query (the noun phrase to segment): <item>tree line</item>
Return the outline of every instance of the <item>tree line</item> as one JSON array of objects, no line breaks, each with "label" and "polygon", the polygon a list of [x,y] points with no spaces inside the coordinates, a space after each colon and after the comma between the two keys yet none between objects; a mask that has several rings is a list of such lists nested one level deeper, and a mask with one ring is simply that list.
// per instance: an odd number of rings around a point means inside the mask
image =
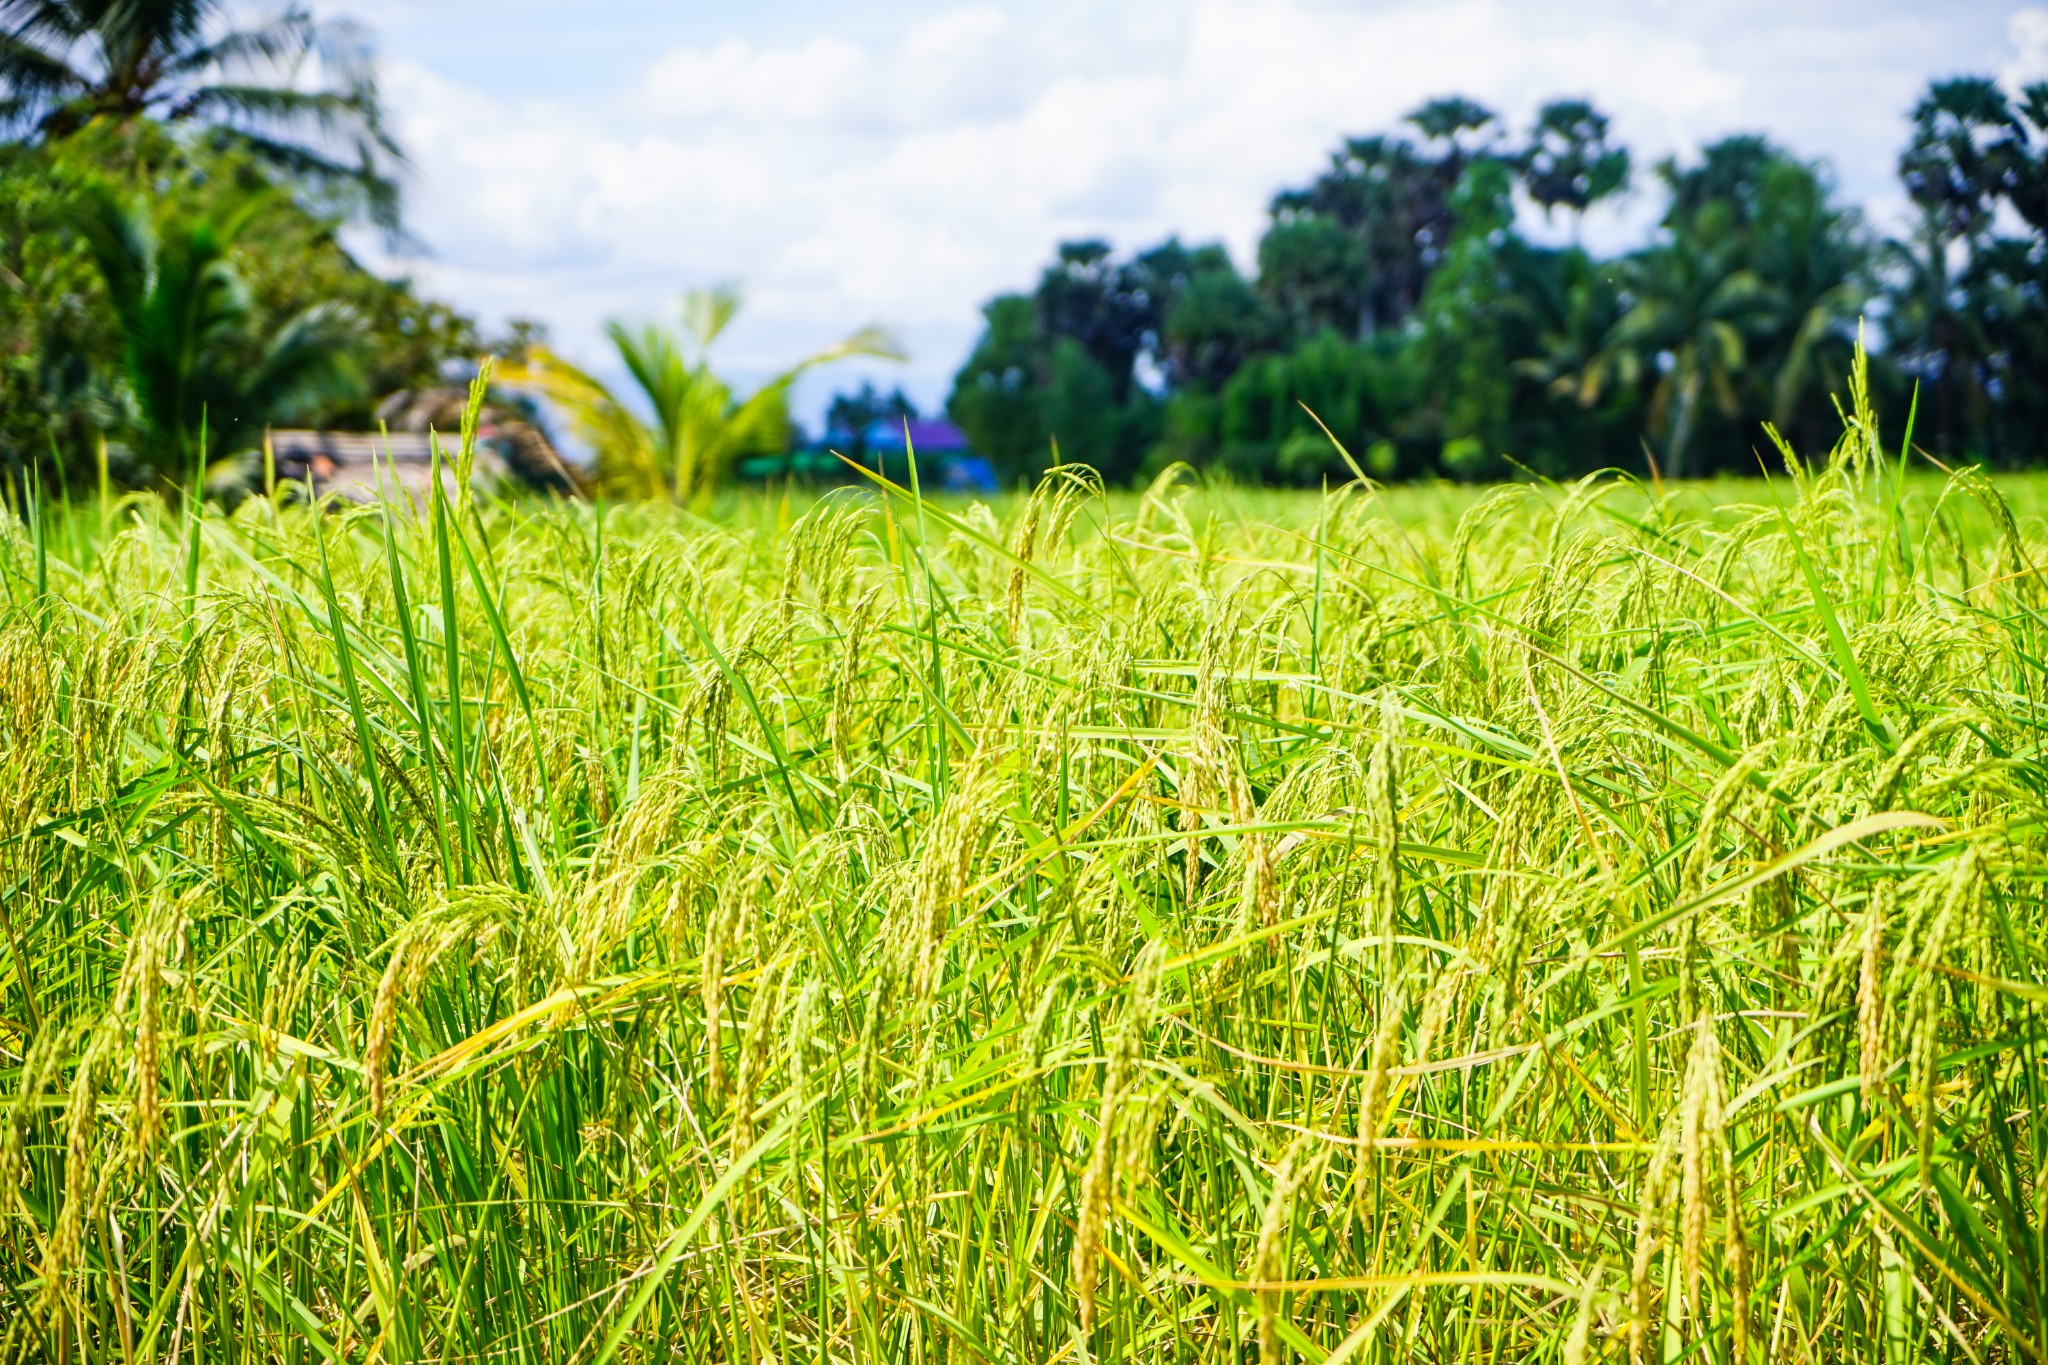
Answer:
[{"label": "tree line", "polygon": [[[1832,396],[1865,329],[1877,387],[1904,408],[1919,392],[1919,443],[1956,458],[2019,466],[2048,456],[2048,83],[2010,94],[1986,77],[1933,82],[1915,108],[1897,171],[1915,212],[1910,231],[1887,239],[1839,196],[1826,168],[1758,135],[1735,135],[1650,169],[1664,208],[1649,242],[1609,257],[1580,245],[1583,214],[1640,178],[1605,115],[1584,99],[1549,102],[1518,138],[1492,110],[1466,98],[1436,99],[1409,115],[1397,131],[1345,139],[1311,182],[1276,193],[1249,277],[1221,246],[1167,242],[1123,255],[1101,240],[1063,243],[1031,292],[996,297],[948,399],[948,413],[1011,480],[1029,479],[1055,458],[1091,464],[1111,480],[1133,480],[1179,461],[1248,481],[1305,485],[1350,476],[1353,462],[1375,478],[1561,476],[1620,466],[1676,477],[1754,471],[1771,428],[1809,451],[1826,445],[1835,421]],[[1534,215],[1571,226],[1569,246],[1542,245],[1521,227]]]},{"label": "tree line", "polygon": [[[1825,169],[1759,136],[1734,136],[1642,175],[1600,111],[1582,99],[1554,101],[1514,137],[1492,111],[1461,97],[1431,101],[1389,133],[1345,139],[1312,181],[1277,193],[1249,275],[1220,246],[1169,241],[1125,254],[1100,241],[1063,244],[1032,291],[993,299],[947,410],[1009,481],[1029,480],[1055,458],[1084,462],[1123,482],[1179,460],[1249,481],[1308,485],[1361,468],[1375,477],[1560,475],[1619,465],[1683,475],[1754,469],[1765,421],[1809,449],[1832,430],[1831,393],[1867,320],[1880,396],[1902,405],[1919,391],[1922,442],[1946,456],[2012,466],[2038,460],[2048,445],[2048,84],[2009,94],[1988,78],[1936,82],[1916,106],[1898,174],[1916,213],[1908,230],[1889,240],[1839,198]],[[98,466],[128,485],[177,487],[285,423],[371,430],[382,395],[432,387],[494,352],[556,407],[596,455],[588,479],[616,492],[702,498],[745,458],[789,444],[788,390],[797,373],[844,355],[895,355],[893,338],[867,328],[742,394],[706,358],[738,295],[711,289],[686,299],[680,328],[615,323],[608,333],[639,397],[627,400],[550,351],[532,323],[493,339],[462,314],[363,267],[341,242],[350,222],[402,235],[398,185],[405,161],[384,125],[369,49],[360,31],[298,11],[238,28],[222,0],[0,0],[0,481],[85,482]],[[1588,209],[1646,178],[1665,208],[1651,241],[1615,256],[1585,250],[1577,228]],[[1571,227],[1569,246],[1544,245],[1522,227],[1534,213]],[[889,406],[873,394],[847,399],[835,422]]]}]

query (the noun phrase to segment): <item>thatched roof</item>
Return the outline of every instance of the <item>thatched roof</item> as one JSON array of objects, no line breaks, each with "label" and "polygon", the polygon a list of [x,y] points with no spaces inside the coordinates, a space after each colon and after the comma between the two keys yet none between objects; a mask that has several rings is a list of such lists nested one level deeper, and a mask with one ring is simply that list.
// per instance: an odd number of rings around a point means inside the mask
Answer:
[{"label": "thatched roof", "polygon": [[[532,488],[565,493],[579,492],[580,481],[539,427],[516,411],[486,403],[479,413],[478,448],[491,447],[513,475]],[[452,449],[469,397],[464,389],[450,387],[400,391],[387,396],[379,405],[378,418],[392,434],[440,432],[446,449]]]},{"label": "thatched roof", "polygon": [[[424,494],[432,479],[434,441],[441,440],[443,487],[453,492],[455,442],[411,431],[379,434],[309,430],[273,430],[268,437],[275,478],[281,483],[310,486],[316,495],[334,492],[367,501],[379,492],[388,497]],[[473,482],[488,489],[505,481],[508,466],[494,448],[479,439],[474,455]]]},{"label": "thatched roof", "polygon": [[[312,430],[275,430],[268,434],[275,476],[281,482],[311,485],[316,493],[339,492],[347,496],[369,498],[380,487],[387,496],[426,491],[438,441],[445,485],[451,488],[467,394],[452,388],[403,391],[390,395],[379,405],[378,416],[386,429],[382,434]],[[512,481],[541,490],[573,494],[581,490],[574,472],[562,461],[542,431],[519,415],[487,405],[480,411],[472,470],[474,483],[488,488]]]}]

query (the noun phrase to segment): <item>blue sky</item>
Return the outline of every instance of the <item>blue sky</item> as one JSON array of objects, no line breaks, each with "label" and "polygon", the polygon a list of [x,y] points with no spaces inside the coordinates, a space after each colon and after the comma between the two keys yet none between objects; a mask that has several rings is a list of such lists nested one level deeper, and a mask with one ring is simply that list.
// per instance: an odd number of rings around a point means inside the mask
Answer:
[{"label": "blue sky", "polygon": [[[750,299],[723,352],[738,375],[757,375],[870,321],[894,327],[912,349],[911,363],[870,372],[934,408],[977,329],[979,304],[1001,289],[1028,287],[1058,239],[1101,235],[1130,248],[1178,231],[1188,240],[1222,240],[1247,267],[1271,192],[1310,177],[1340,135],[1386,128],[1426,97],[1456,91],[1486,102],[1520,126],[1546,97],[1587,95],[1608,111],[1643,165],[1732,131],[1760,130],[1833,166],[1844,191],[1882,223],[1900,211],[1892,170],[1910,104],[1931,77],[1982,71],[2013,80],[2048,78],[2048,2],[1869,0],[1410,0],[1341,4],[1315,0],[900,1],[863,5],[806,0],[681,6],[644,0],[328,0],[321,9],[366,20],[380,39],[388,104],[416,166],[409,211],[427,258],[383,261],[492,322],[513,314],[545,319],[564,351],[602,365],[601,320],[667,315],[686,286],[740,279]],[[1595,245],[1639,239],[1657,210],[1647,174],[1639,192],[1586,225]],[[860,370],[842,367],[807,382],[798,404],[806,419]]]}]

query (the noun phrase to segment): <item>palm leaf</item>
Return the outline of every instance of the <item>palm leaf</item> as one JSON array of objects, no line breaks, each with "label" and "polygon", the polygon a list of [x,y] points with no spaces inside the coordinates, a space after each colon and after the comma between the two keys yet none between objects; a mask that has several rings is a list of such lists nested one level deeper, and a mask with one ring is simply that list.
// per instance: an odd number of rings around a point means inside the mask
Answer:
[{"label": "palm leaf", "polygon": [[579,439],[590,448],[597,464],[599,484],[609,490],[636,496],[658,496],[663,492],[654,433],[598,379],[546,348],[536,348],[524,364],[506,366],[495,374],[498,384],[532,390],[561,412]]}]

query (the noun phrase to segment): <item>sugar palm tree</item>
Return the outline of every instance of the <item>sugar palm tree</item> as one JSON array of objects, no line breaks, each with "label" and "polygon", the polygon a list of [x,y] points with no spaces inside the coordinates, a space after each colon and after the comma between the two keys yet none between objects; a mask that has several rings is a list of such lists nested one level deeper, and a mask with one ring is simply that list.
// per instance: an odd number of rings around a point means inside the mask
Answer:
[{"label": "sugar palm tree", "polygon": [[1646,360],[1633,346],[1617,343],[1616,330],[1623,315],[1624,299],[1616,279],[1579,246],[1554,253],[1522,248],[1508,254],[1513,289],[1504,307],[1526,327],[1530,352],[1512,362],[1511,369],[1519,378],[1534,383],[1550,398],[1567,401],[1566,412],[1577,412],[1584,457],[1596,467],[1601,461],[1600,441],[1603,424],[1597,411],[1604,400],[1627,396],[1640,388]]},{"label": "sugar palm tree", "polygon": [[1756,358],[1767,374],[1772,423],[1790,434],[1804,419],[1803,445],[1818,444],[1831,416],[1830,386],[1850,370],[1854,357],[1857,315],[1869,293],[1869,249],[1856,214],[1834,207],[1815,170],[1787,160],[1770,172],[1763,210],[1754,229],[1754,269],[1773,294],[1765,344]]},{"label": "sugar palm tree", "polygon": [[1622,317],[1623,297],[1608,273],[1580,249],[1565,251],[1550,269],[1518,272],[1516,293],[1509,306],[1532,327],[1533,353],[1512,363],[1516,374],[1537,384],[1551,397],[1574,400],[1581,408],[1592,409],[1613,391],[1630,389],[1641,380],[1645,358],[1631,345],[1617,344],[1616,329]]},{"label": "sugar palm tree", "polygon": [[545,348],[536,348],[525,364],[499,372],[500,382],[534,389],[559,407],[595,454],[599,483],[616,492],[632,496],[701,500],[726,479],[739,458],[782,450],[789,430],[788,393],[798,378],[813,366],[856,355],[901,360],[905,354],[890,333],[867,327],[785,369],[744,398],[710,367],[709,352],[741,307],[738,290],[729,285],[685,295],[678,330],[654,324],[631,326],[616,320],[607,324],[606,334],[654,417],[648,422],[596,377]]},{"label": "sugar palm tree", "polygon": [[1743,238],[1718,202],[1682,225],[1670,241],[1642,253],[1635,261],[1630,291],[1635,301],[1614,329],[1611,354],[1641,356],[1637,370],[1656,373],[1651,394],[1650,427],[1663,441],[1666,473],[1677,478],[1691,476],[1691,441],[1709,404],[1727,418],[1740,413],[1753,336],[1769,316],[1778,300],[1745,259]]},{"label": "sugar palm tree", "polygon": [[302,414],[326,400],[357,396],[363,384],[353,319],[332,305],[316,305],[264,332],[254,302],[230,255],[235,240],[255,221],[265,202],[253,197],[207,218],[156,221],[145,206],[96,189],[83,194],[72,216],[106,288],[123,341],[122,376],[134,409],[134,454],[161,487],[175,487],[195,469],[220,454],[254,447],[265,425]]},{"label": "sugar palm tree", "polygon": [[[369,44],[362,30],[345,22],[319,21],[297,6],[266,22],[242,28],[229,24],[223,0],[0,0],[0,129],[48,138],[62,136],[97,118],[124,120],[145,117],[217,128],[287,175],[310,186],[360,195],[378,222],[396,226],[397,192],[391,174],[403,161],[383,122]],[[308,69],[324,78],[310,87],[299,78]]]}]

